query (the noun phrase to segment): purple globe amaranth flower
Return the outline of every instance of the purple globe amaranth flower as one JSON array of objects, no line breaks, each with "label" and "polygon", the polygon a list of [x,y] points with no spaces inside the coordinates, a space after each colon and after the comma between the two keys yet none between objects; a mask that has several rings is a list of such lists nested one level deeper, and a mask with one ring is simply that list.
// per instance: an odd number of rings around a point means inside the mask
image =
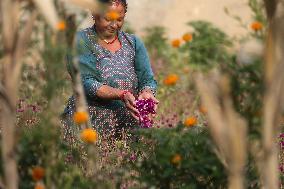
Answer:
[{"label": "purple globe amaranth flower", "polygon": [[284,141],[280,141],[279,143],[282,150],[283,148],[284,150]]},{"label": "purple globe amaranth flower", "polygon": [[23,108],[19,108],[15,111],[18,113],[21,113],[25,111]]},{"label": "purple globe amaranth flower", "polygon": [[131,154],[130,159],[131,161],[135,161],[136,160],[136,156],[133,152],[133,154]]},{"label": "purple globe amaranth flower", "polygon": [[282,174],[284,171],[283,165],[281,165],[279,166],[279,170]]},{"label": "purple globe amaranth flower", "polygon": [[281,138],[284,138],[284,133],[282,133],[278,136]]},{"label": "purple globe amaranth flower", "polygon": [[31,104],[27,106],[29,107],[27,108],[29,108],[34,112],[39,112],[40,108],[39,110],[39,106]]},{"label": "purple globe amaranth flower", "polygon": [[136,107],[139,112],[139,118],[140,126],[143,128],[149,128],[153,126],[153,121],[149,119],[148,115],[150,114],[154,114],[156,113],[154,109],[156,103],[151,99],[139,99],[141,100],[136,100]]}]

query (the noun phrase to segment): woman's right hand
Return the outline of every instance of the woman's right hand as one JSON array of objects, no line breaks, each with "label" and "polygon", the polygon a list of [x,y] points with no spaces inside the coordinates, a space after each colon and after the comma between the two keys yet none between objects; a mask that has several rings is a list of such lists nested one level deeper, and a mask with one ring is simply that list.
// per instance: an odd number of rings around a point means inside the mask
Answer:
[{"label": "woman's right hand", "polygon": [[132,93],[128,92],[124,94],[122,98],[123,101],[130,112],[131,115],[137,120],[139,120],[139,117],[136,115],[139,115],[139,111],[136,109],[135,100],[136,100]]}]

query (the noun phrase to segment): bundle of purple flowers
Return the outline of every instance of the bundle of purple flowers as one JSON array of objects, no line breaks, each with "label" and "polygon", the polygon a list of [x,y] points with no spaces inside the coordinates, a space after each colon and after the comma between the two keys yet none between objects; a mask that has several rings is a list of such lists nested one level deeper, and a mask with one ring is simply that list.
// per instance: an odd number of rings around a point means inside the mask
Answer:
[{"label": "bundle of purple flowers", "polygon": [[139,99],[141,100],[136,100],[136,108],[138,109],[139,113],[139,118],[140,126],[143,128],[151,128],[153,125],[153,120],[152,120],[147,116],[150,114],[154,114],[156,113],[154,109],[155,105],[155,102],[151,99]]}]

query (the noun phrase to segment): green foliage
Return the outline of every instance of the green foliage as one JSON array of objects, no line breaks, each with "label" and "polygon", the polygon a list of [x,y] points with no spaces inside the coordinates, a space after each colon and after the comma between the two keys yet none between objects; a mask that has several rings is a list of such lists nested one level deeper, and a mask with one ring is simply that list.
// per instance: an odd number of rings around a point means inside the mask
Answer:
[{"label": "green foliage", "polygon": [[230,75],[231,79],[232,96],[236,110],[248,121],[250,132],[249,132],[253,137],[260,136],[260,129],[259,125],[261,124],[261,119],[263,95],[264,89],[262,64],[263,62],[259,59],[249,64],[238,64],[233,58],[233,61],[227,63],[222,65],[222,71],[227,74]]},{"label": "green foliage", "polygon": [[[44,181],[48,189],[53,185],[59,188],[67,189],[72,188],[83,188],[87,189],[92,188],[95,184],[94,180],[86,177],[80,167],[70,163],[68,163],[67,158],[69,157],[70,147],[63,142],[60,136],[60,131],[59,127],[56,127],[54,123],[50,122],[50,121],[54,115],[52,116],[45,113],[42,117],[40,123],[34,127],[30,129],[21,128],[22,135],[19,141],[19,145],[18,147],[20,156],[19,159],[20,188],[23,189],[27,189],[31,188],[34,184],[31,175],[32,168],[35,166],[42,166],[45,170],[45,174]],[[78,155],[78,149],[73,148],[73,155],[77,153]],[[78,156],[73,158],[80,158],[79,154]]]},{"label": "green foliage", "polygon": [[[46,85],[43,86],[43,90],[42,90],[44,97],[46,97],[48,101],[50,100],[61,92],[59,89],[65,88],[67,83],[66,80],[67,77],[66,72],[65,61],[64,61],[66,56],[68,47],[63,44],[67,44],[59,41],[55,43],[54,41],[52,44],[52,39],[49,38],[52,36],[47,35],[46,38],[46,44],[44,49],[42,50],[41,55],[43,59],[44,65],[45,69],[46,68],[44,76],[46,81]],[[57,39],[58,40],[60,36],[58,36]]]},{"label": "green foliage", "polygon": [[264,1],[260,0],[249,0],[248,3],[248,4],[250,8],[253,13],[253,16],[254,20],[258,21],[264,24],[268,23],[265,21],[267,21],[266,19],[264,5]]},{"label": "green foliage", "polygon": [[[237,53],[230,58],[230,60],[221,64],[221,69],[224,73],[228,74],[231,78],[232,87],[232,95],[234,102],[235,107],[238,112],[248,121],[250,138],[254,139],[260,137],[261,113],[262,113],[264,86],[263,79],[264,77],[263,72],[263,68],[264,62],[262,57],[254,57],[249,64],[242,64],[242,61],[237,62],[236,57]],[[248,32],[248,35],[243,38],[241,42],[250,41],[254,40],[258,41],[264,45],[265,32],[265,27],[267,24],[267,20],[265,14],[264,1],[258,0],[248,0],[248,5],[251,9],[253,20],[259,22],[263,25],[263,29],[259,31],[252,31]],[[255,49],[241,49],[246,47],[240,46],[241,50],[250,52],[244,52],[247,57],[254,56],[252,52]]]},{"label": "green foliage", "polygon": [[[139,134],[143,139],[133,145],[133,149],[138,151],[141,155],[133,165],[139,176],[136,178],[142,183],[146,183],[147,187],[154,186],[160,188],[221,188],[225,188],[227,180],[224,168],[217,157],[214,150],[215,148],[208,134],[207,129],[203,127],[187,128],[182,124],[180,123],[176,128],[166,129],[167,128],[140,130]],[[181,156],[181,161],[178,163],[173,163],[173,157],[177,154]]]},{"label": "green foliage", "polygon": [[194,21],[187,24],[194,28],[193,36],[193,40],[184,44],[181,48],[181,52],[187,52],[189,57],[188,61],[190,64],[194,64],[200,66],[212,67],[213,66],[227,61],[230,57],[226,49],[226,48],[231,46],[231,42],[226,34],[219,29],[211,25],[211,23],[203,21]]},{"label": "green foliage", "polygon": [[[68,87],[64,59],[68,48],[67,47],[63,33],[61,33],[57,36],[50,36],[47,28],[45,38],[45,47],[40,49],[41,56],[43,61],[35,66],[25,65],[23,69],[24,74],[22,78],[24,82],[21,87],[20,94],[30,102],[38,104],[41,111],[36,113],[29,113],[28,109],[18,115],[18,125],[20,129],[19,144],[19,162],[20,188],[32,188],[34,185],[31,175],[31,171],[34,166],[42,166],[45,170],[45,176],[43,182],[48,189],[54,186],[65,189],[74,188],[80,189],[99,188],[110,188],[108,182],[102,182],[86,175],[85,166],[86,168],[86,150],[82,144],[78,143],[74,146],[65,143],[62,137],[63,133],[59,119],[59,115],[63,109],[62,103],[60,103],[60,99],[63,98],[62,93]],[[40,121],[33,124],[24,124],[26,120],[32,120],[33,118]]]},{"label": "green foliage", "polygon": [[252,10],[254,22],[260,22],[263,26],[263,28],[259,31],[254,31],[250,33],[251,35],[252,36],[261,40],[264,40],[266,34],[265,29],[266,29],[267,21],[265,12],[264,1],[258,0],[249,0],[248,4],[251,10]]},{"label": "green foliage", "polygon": [[150,51],[151,54],[160,57],[167,56],[167,53],[169,49],[169,46],[167,42],[167,38],[165,35],[165,28],[161,26],[154,26],[146,29],[146,37],[144,38],[144,42],[147,47],[147,50]]},{"label": "green foliage", "polygon": [[[196,69],[207,71],[214,67],[220,68],[222,73],[227,74],[231,79],[232,96],[235,108],[247,121],[249,126],[249,142],[254,142],[260,139],[260,135],[261,115],[262,111],[264,86],[263,81],[263,61],[261,57],[257,57],[249,63],[245,64],[241,62],[237,62],[236,58],[238,55],[236,50],[232,51],[232,44],[240,41],[234,41],[228,37],[225,33],[211,24],[203,21],[195,21],[188,24],[194,29],[192,41],[187,42],[183,42],[179,48],[170,48],[164,39],[161,43],[155,45],[154,49],[162,48],[161,52],[168,52],[165,54],[161,54],[156,59],[163,59],[167,61],[165,65],[159,69],[159,73],[177,73],[181,78],[185,77],[181,71],[185,67],[184,62],[190,66],[190,70]],[[139,163],[135,164],[136,171],[140,173],[140,181],[145,182],[150,186],[162,186],[161,180],[169,186],[173,185],[183,187],[178,184],[179,177],[173,175],[170,168],[169,158],[175,153],[180,153],[186,155],[179,151],[180,147],[177,137],[173,137],[175,142],[169,142],[167,134],[175,132],[170,129],[163,130],[151,130],[142,132],[141,136],[145,136],[153,143],[145,144],[144,149],[140,143],[136,149],[142,148],[141,151],[147,151],[146,155],[142,158],[140,168]],[[248,161],[246,167],[246,183],[248,188],[256,188],[260,187],[254,154],[248,153]],[[163,85],[161,78],[159,81],[161,85],[159,89],[158,98],[164,100],[164,104],[170,104],[169,96],[165,95],[160,91],[167,91],[176,95],[174,96],[182,96],[180,86],[185,86],[194,79],[190,76],[185,85],[184,80],[180,80],[176,86],[172,87]],[[254,20],[258,21],[265,25],[266,23],[263,10],[263,4],[259,1],[251,0],[249,4],[253,12]],[[264,39],[264,32],[263,31],[252,31],[242,40]],[[200,161],[208,161],[206,155],[199,154]],[[186,144],[190,144],[186,138],[178,134]],[[153,38],[153,33],[146,37],[152,42]],[[196,182],[193,181],[189,183],[184,182],[187,187]],[[164,172],[171,175],[168,177],[163,174]],[[194,94],[194,87],[189,90]],[[198,172],[198,169],[192,169],[193,172]],[[150,42],[147,47],[152,47]],[[179,105],[174,105],[176,110]],[[208,147],[208,142],[203,145]],[[153,149],[148,148],[153,144]],[[179,99],[173,98],[175,102]],[[231,48],[229,52],[227,48]],[[164,105],[160,104],[160,108]],[[244,53],[251,53],[250,51]],[[206,172],[204,176],[206,179]],[[171,143],[171,145],[166,144]]]}]

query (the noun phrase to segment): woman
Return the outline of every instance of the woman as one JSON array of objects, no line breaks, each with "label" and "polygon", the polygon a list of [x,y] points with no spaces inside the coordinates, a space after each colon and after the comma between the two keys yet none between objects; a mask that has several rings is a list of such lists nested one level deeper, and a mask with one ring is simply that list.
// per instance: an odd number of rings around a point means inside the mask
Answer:
[{"label": "woman", "polygon": [[[117,135],[123,128],[133,128],[138,125],[138,111],[135,107],[135,99],[151,99],[157,103],[155,96],[157,84],[152,71],[146,49],[140,39],[133,35],[121,31],[124,22],[124,18],[127,11],[127,4],[126,0],[110,0],[105,12],[93,15],[95,23],[92,27],[83,30],[77,33],[76,42],[76,48],[82,80],[86,95],[92,124],[94,128],[100,132],[108,131],[112,135]],[[69,129],[73,114],[75,110],[74,98],[71,97],[65,110],[63,124],[65,127],[65,136],[68,136]],[[110,18],[109,13],[116,14],[116,19]]]}]

